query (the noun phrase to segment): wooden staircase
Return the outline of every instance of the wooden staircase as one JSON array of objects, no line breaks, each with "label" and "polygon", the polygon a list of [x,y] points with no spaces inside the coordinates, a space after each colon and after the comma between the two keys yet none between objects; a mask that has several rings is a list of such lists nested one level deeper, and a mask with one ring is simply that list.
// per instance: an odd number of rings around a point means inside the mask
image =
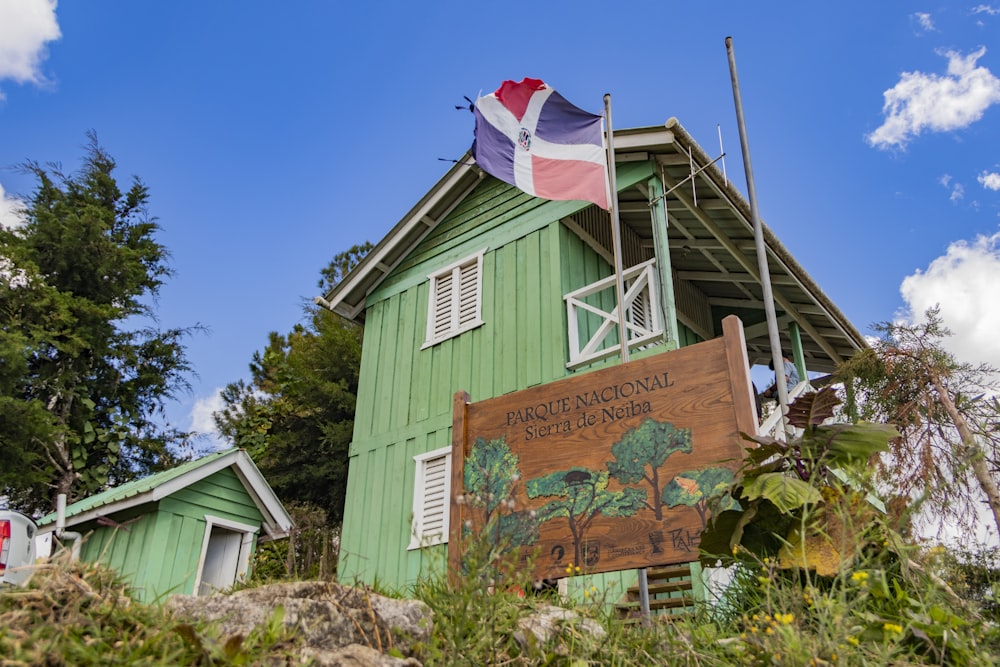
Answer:
[{"label": "wooden staircase", "polygon": [[[647,568],[647,573],[650,613],[653,617],[667,618],[671,615],[689,613],[695,604],[693,593],[693,580],[690,564]],[[615,607],[620,617],[628,621],[639,621],[642,616],[638,583],[629,588],[623,598]]]}]

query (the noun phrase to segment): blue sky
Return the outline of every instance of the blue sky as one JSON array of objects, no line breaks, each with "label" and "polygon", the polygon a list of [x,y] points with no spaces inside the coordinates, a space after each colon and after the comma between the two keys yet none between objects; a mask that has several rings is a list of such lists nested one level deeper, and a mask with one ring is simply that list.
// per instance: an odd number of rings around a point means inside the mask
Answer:
[{"label": "blue sky", "polygon": [[318,291],[319,270],[338,252],[364,240],[378,241],[441,176],[472,142],[472,116],[453,107],[497,87],[503,79],[541,78],[578,106],[598,114],[604,93],[611,93],[615,128],[658,125],[675,115],[707,152],[718,154],[718,127],[722,129],[728,175],[745,189],[724,38],[733,36],[762,217],[824,290],[864,332],[875,322],[909,317],[939,302],[957,355],[1000,365],[1000,310],[992,293],[1000,273],[1000,3],[853,1],[836,3],[548,2],[504,9],[470,2],[338,3],[174,0],[170,2],[0,0],[0,222],[16,225],[11,198],[29,194],[34,183],[10,167],[29,159],[77,169],[88,129],[117,160],[123,183],[137,175],[151,188],[151,213],[158,217],[176,276],[163,288],[157,309],[163,326],[205,325],[210,330],[189,340],[189,356],[198,373],[191,393],[169,407],[174,425],[206,431],[219,388],[248,374],[247,364],[272,330],[285,332],[302,319],[303,307]]}]

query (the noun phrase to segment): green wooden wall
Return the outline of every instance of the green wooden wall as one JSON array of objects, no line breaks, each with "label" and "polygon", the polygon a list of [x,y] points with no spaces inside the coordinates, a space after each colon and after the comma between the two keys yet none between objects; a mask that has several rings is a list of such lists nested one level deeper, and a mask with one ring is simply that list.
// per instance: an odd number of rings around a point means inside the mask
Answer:
[{"label": "green wooden wall", "polygon": [[[253,526],[261,525],[263,517],[234,471],[229,467],[212,475],[155,503],[131,509],[108,517],[125,527],[119,528],[92,523],[80,530],[86,538],[81,549],[81,559],[90,562],[100,562],[117,570],[131,583],[140,599],[147,602],[159,599],[170,594],[192,594],[206,527],[206,514]],[[137,518],[134,523],[125,523]]]},{"label": "green wooden wall", "polygon": [[[340,555],[340,580],[380,584],[390,588],[404,588],[430,567],[444,567],[445,547],[409,550],[415,466],[413,456],[451,445],[452,394],[467,390],[475,402],[566,377],[568,359],[564,294],[611,274],[609,264],[558,221],[584,205],[578,202],[543,202],[489,177],[422,241],[368,299],[363,350]],[[484,249],[482,326],[421,351],[426,335],[428,274]],[[649,165],[639,162],[618,175],[623,187],[648,176]]]}]

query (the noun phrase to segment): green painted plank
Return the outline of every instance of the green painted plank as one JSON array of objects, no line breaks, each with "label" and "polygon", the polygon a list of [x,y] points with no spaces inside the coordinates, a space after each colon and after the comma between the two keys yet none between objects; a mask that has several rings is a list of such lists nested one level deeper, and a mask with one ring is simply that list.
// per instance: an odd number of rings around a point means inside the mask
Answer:
[{"label": "green painted plank", "polygon": [[420,345],[415,339],[415,332],[419,330],[423,333],[426,327],[418,328],[416,324],[418,320],[426,322],[426,311],[420,313],[416,308],[417,299],[413,290],[399,294],[399,322],[397,326],[398,334],[396,357],[396,376],[394,382],[397,388],[391,411],[390,429],[394,431],[406,426],[411,420],[410,407],[414,360],[414,355],[418,354]]},{"label": "green painted plank", "polygon": [[485,324],[477,330],[479,343],[478,352],[478,366],[475,377],[476,381],[470,391],[471,400],[481,400],[481,397],[496,395],[494,387],[496,366],[493,356],[495,352],[496,330],[496,321],[495,312],[497,301],[497,286],[499,282],[497,278],[498,264],[495,251],[486,253],[483,263],[483,276],[484,274],[482,309]]},{"label": "green painted plank", "polygon": [[171,501],[188,505],[191,509],[184,514],[197,517],[207,513],[237,517],[242,517],[234,520],[256,525],[263,521],[263,517],[245,491],[238,494],[230,492],[223,494],[214,495],[201,490],[190,487],[175,492],[161,502]]},{"label": "green painted plank", "polygon": [[364,465],[364,460],[369,454],[367,449],[363,455],[352,455],[349,460],[344,515],[341,534],[341,547],[338,559],[338,580],[352,582],[360,577],[358,554],[362,543],[362,536],[366,525],[365,520],[366,499],[364,489],[367,471]]},{"label": "green painted plank", "polygon": [[[401,543],[401,534],[409,534],[409,529],[403,530],[401,524],[401,518],[410,514],[405,510],[412,505],[412,501],[402,497],[400,480],[396,473],[407,468],[413,468],[412,461],[405,461],[406,449],[405,443],[396,443],[385,449],[384,469],[387,473],[381,501],[389,511],[383,511],[377,524],[379,537],[377,554],[380,578],[385,581],[397,581],[401,553],[407,545]],[[392,511],[388,508],[397,508],[402,511]]]},{"label": "green painted plank", "polygon": [[354,440],[360,440],[371,435],[374,431],[373,424],[377,408],[374,398],[379,383],[380,369],[379,357],[382,344],[382,313],[385,307],[385,303],[379,303],[368,309],[363,341],[362,360],[362,371],[359,377],[359,392],[356,406]]},{"label": "green painted plank", "polygon": [[379,381],[376,385],[375,404],[372,433],[382,433],[388,431],[390,425],[393,406],[393,394],[396,389],[397,355],[397,335],[399,324],[399,298],[394,298],[386,301],[383,311],[381,323],[383,344],[379,364]]},{"label": "green painted plank", "polygon": [[382,500],[384,491],[385,449],[368,452],[365,468],[367,473],[364,494],[367,500],[365,511],[367,518],[368,529],[362,540],[362,548],[359,553],[364,559],[361,572],[367,581],[371,575],[378,575],[384,579],[378,568],[379,545],[382,538],[378,531],[370,528],[380,524],[383,512],[399,511],[399,508],[392,508],[385,505]]},{"label": "green painted plank", "polygon": [[498,299],[499,310],[493,315],[497,320],[500,333],[500,345],[501,357],[498,361],[501,373],[500,393],[507,393],[518,389],[518,358],[517,286],[516,277],[517,267],[516,244],[510,244],[498,250],[498,264],[502,265],[502,275],[498,275],[498,289],[502,290],[502,298]]},{"label": "green painted plank", "polygon": [[203,520],[206,514],[210,514],[219,518],[250,525],[258,525],[262,520],[260,512],[250,513],[243,507],[224,502],[219,502],[214,499],[201,495],[191,501],[179,493],[166,498],[161,501],[161,509],[167,511],[198,520]]}]

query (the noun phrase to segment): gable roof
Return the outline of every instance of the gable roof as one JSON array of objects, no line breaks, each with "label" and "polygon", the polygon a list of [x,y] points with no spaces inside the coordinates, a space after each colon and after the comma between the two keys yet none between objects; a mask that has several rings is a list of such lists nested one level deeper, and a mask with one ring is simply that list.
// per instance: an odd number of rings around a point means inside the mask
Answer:
[{"label": "gable roof", "polygon": [[[158,501],[227,468],[232,468],[262,515],[264,531],[273,539],[286,536],[293,523],[287,512],[248,454],[243,449],[228,449],[188,462],[168,470],[109,489],[66,506],[65,515],[67,527],[80,524],[137,506]],[[53,511],[38,521],[39,533],[55,531],[56,515]]]},{"label": "gable roof", "polygon": [[[695,323],[684,322],[706,339],[721,335],[721,320],[727,314],[738,314],[744,325],[750,363],[765,363],[771,358],[750,205],[674,117],[663,126],[618,130],[614,134],[616,163],[653,161],[666,188],[671,264],[676,282],[701,293],[711,308],[714,325],[697,327]],[[387,278],[393,269],[485,178],[489,179],[467,154],[418,202],[344,279],[316,302],[352,320],[363,322],[367,297]],[[786,325],[794,321],[800,328],[806,365],[810,370],[828,372],[867,344],[863,336],[825,294],[766,225],[762,225],[775,306],[778,312],[784,350],[791,350]],[[643,244],[653,245],[648,187],[644,181],[622,189],[619,194],[619,214],[623,227],[628,227]]]}]

